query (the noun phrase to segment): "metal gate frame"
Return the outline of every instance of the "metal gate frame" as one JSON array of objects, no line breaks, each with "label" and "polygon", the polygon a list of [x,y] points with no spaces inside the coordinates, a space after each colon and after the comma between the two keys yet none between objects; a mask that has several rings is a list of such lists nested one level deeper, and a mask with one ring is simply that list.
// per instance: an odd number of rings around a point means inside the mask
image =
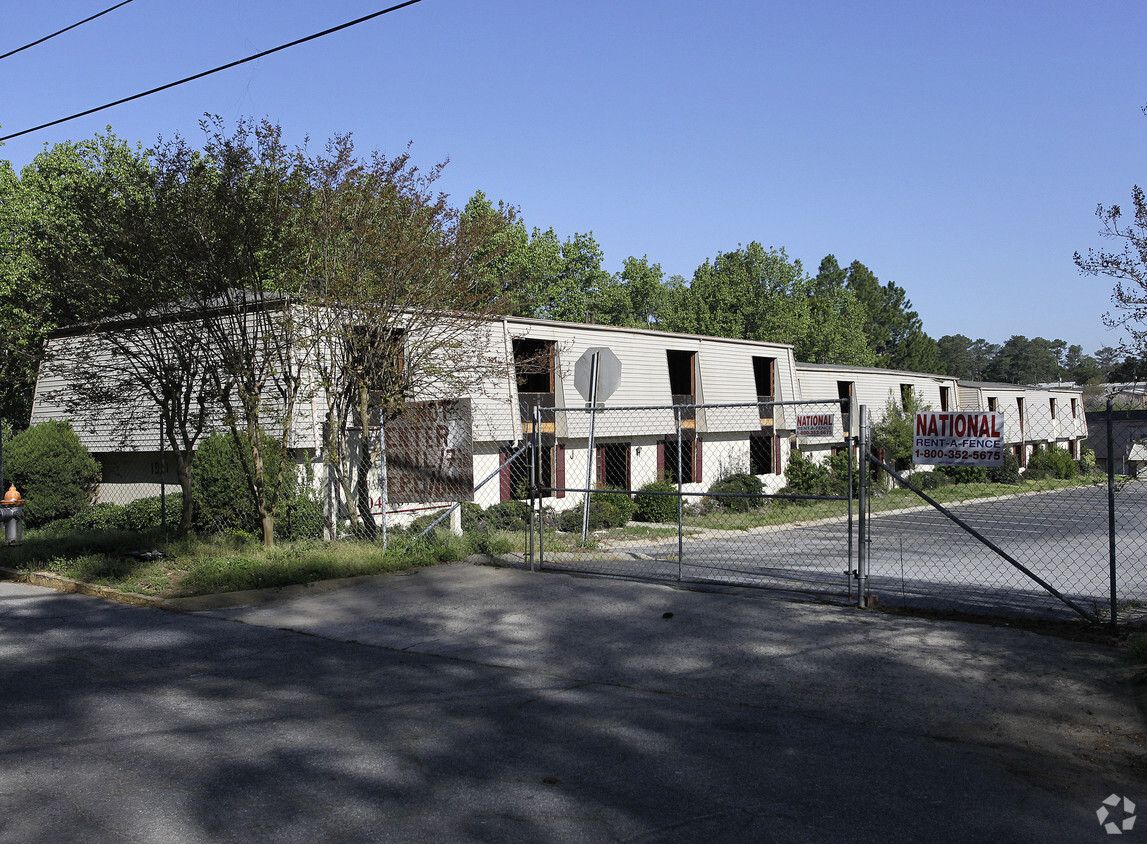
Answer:
[{"label": "metal gate frame", "polygon": [[[677,491],[662,494],[677,497],[677,559],[678,569],[675,582],[709,582],[684,578],[684,501],[687,494],[683,489],[681,467],[682,451],[680,447],[683,417],[700,409],[712,409],[760,406],[763,402],[737,402],[739,403],[696,404],[595,408],[582,407],[546,408],[547,412],[632,411],[673,410],[678,444]],[[541,450],[540,432],[542,408],[536,405],[533,409],[533,432],[524,442],[529,451],[529,483],[530,520],[527,558],[530,571],[541,571],[545,566],[543,498],[538,477],[537,456]],[[807,500],[834,500],[847,502],[846,567],[843,571],[850,603],[853,599],[853,580],[859,581],[859,569],[852,566],[856,554],[854,501],[857,488],[852,458],[852,449],[857,442],[851,431],[844,431],[845,447],[849,457],[846,495],[828,495],[763,493],[759,495],[724,493],[730,497],[750,497],[766,499]],[[822,405],[840,407],[840,398],[778,401],[766,402],[772,406],[795,406]],[[580,493],[587,496],[595,490],[566,485],[559,488],[562,492]],[[849,397],[850,418],[855,419],[855,398]]]},{"label": "metal gate frame", "polygon": [[[898,483],[918,497],[1024,575],[1085,619],[1093,623],[1101,623],[1099,616],[1084,609],[1064,595],[985,536],[913,484],[873,454],[868,447],[867,416],[867,406],[861,405],[860,410],[859,445],[866,464],[883,470]],[[859,488],[858,549],[857,561],[858,606],[865,607],[869,605],[869,547],[871,542],[870,515],[867,504],[868,472],[860,472]],[[1114,589],[1110,625],[1115,626]]]}]

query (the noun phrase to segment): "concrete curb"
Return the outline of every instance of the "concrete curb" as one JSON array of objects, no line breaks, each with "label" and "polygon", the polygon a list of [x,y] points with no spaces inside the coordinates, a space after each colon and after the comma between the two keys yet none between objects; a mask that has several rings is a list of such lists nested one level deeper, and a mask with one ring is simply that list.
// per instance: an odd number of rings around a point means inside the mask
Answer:
[{"label": "concrete curb", "polygon": [[25,583],[67,593],[75,593],[98,597],[126,604],[164,609],[169,600],[150,596],[126,592],[61,576],[48,572],[26,572],[0,566],[0,579]]}]

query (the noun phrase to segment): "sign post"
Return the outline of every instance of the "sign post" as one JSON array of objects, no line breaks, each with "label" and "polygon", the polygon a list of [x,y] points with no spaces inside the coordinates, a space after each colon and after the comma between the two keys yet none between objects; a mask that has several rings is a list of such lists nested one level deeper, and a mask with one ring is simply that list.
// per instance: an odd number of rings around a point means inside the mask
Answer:
[{"label": "sign post", "polygon": [[611,350],[605,347],[591,347],[580,356],[574,367],[574,378],[575,388],[589,403],[589,423],[585,493],[583,504],[582,533],[581,542],[585,543],[588,537],[588,527],[590,496],[595,460],[594,447],[595,414],[598,401],[603,401],[613,394],[619,384],[621,372],[621,363]]}]

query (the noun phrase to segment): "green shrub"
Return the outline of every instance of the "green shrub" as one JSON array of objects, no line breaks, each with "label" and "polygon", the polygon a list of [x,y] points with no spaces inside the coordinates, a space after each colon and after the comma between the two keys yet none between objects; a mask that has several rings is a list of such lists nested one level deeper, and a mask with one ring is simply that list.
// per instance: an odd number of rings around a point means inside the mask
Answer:
[{"label": "green shrub", "polygon": [[[619,525],[620,516],[615,506],[607,501],[595,501],[591,499],[588,515],[588,530],[595,531]],[[562,512],[559,518],[559,526],[562,531],[573,533],[580,533],[583,525],[583,509],[580,505]]]},{"label": "green shrub", "polygon": [[528,526],[530,515],[530,508],[528,502],[517,500],[509,500],[492,506],[486,509],[483,514],[490,529],[494,530],[513,531],[525,530]]},{"label": "green shrub", "polygon": [[906,479],[918,489],[925,491],[937,489],[950,484],[952,480],[947,474],[935,471],[914,471]]},{"label": "green shrub", "polygon": [[100,482],[101,474],[99,465],[82,444],[68,422],[51,420],[29,428],[13,437],[4,450],[6,476],[20,491],[25,501],[24,510],[27,527],[37,527],[59,519],[68,518],[88,508]]},{"label": "green shrub", "polygon": [[119,530],[120,514],[123,508],[118,505],[104,502],[92,505],[73,515],[69,520],[68,524],[74,529],[80,531],[102,532],[115,530]]},{"label": "green shrub", "polygon": [[1079,471],[1079,465],[1066,450],[1054,447],[1037,450],[1030,456],[1024,478],[1029,479],[1051,478],[1068,479],[1075,478]]},{"label": "green shrub", "polygon": [[950,478],[957,484],[986,483],[988,479],[987,468],[980,466],[938,466],[937,470]]},{"label": "green shrub", "polygon": [[[742,473],[735,473],[717,480],[709,487],[708,494],[719,504],[729,510],[736,512],[744,512],[762,506],[766,500],[760,497],[763,491],[763,485],[760,479],[753,475]],[[739,497],[741,496],[758,496],[756,497]]]},{"label": "green shrub", "polygon": [[635,506],[634,519],[639,521],[659,523],[670,522],[676,522],[678,510],[677,485],[667,480],[659,480],[645,484],[640,488],[635,497],[634,502]]},{"label": "green shrub", "polygon": [[1096,471],[1096,459],[1094,451],[1089,448],[1085,447],[1080,451],[1079,466],[1080,472],[1086,474]]},{"label": "green shrub", "polygon": [[163,526],[164,518],[164,506],[166,510],[166,521],[168,526],[178,525],[182,504],[182,495],[177,493],[166,496],[165,502],[159,496],[137,499],[122,507],[116,518],[116,526],[121,530],[140,533]]},{"label": "green shrub", "polygon": [[832,482],[828,468],[811,460],[798,451],[794,449],[790,454],[785,473],[788,482],[786,487],[787,493],[795,495],[829,495]]},{"label": "green shrub", "polygon": [[609,491],[600,490],[590,493],[591,511],[595,504],[606,504],[616,512],[606,527],[624,527],[633,517],[635,505],[628,493],[620,491]]},{"label": "green shrub", "polygon": [[[260,521],[255,500],[249,489],[237,446],[230,434],[216,433],[201,442],[192,462],[192,487],[195,505],[193,523],[197,530],[208,533],[225,533],[237,531],[246,534],[261,535]],[[284,460],[288,463],[274,514],[276,536],[291,538],[321,536],[324,519],[322,502],[318,493],[308,481],[299,478],[293,457],[275,439],[265,438],[262,444],[265,476],[270,480],[276,477]]]},{"label": "green shrub", "polygon": [[1001,484],[1014,485],[1020,483],[1020,466],[1019,459],[1010,451],[1004,451],[1001,465],[997,467],[992,467],[987,470],[987,477],[990,482]]}]

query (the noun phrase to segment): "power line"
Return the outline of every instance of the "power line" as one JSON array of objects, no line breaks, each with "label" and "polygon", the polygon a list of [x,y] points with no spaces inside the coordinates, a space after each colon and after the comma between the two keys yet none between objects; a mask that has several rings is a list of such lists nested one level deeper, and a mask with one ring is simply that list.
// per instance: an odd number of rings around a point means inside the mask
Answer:
[{"label": "power line", "polygon": [[0,55],[0,60],[42,43],[52,38],[62,34],[123,6],[134,0],[122,0],[122,2],[67,27],[16,49]]},{"label": "power line", "polygon": [[406,0],[406,1],[357,19],[229,63],[155,88],[18,132],[0,137],[0,142],[9,140],[123,104],[255,60],[294,46],[331,34],[414,4],[422,0]]}]

